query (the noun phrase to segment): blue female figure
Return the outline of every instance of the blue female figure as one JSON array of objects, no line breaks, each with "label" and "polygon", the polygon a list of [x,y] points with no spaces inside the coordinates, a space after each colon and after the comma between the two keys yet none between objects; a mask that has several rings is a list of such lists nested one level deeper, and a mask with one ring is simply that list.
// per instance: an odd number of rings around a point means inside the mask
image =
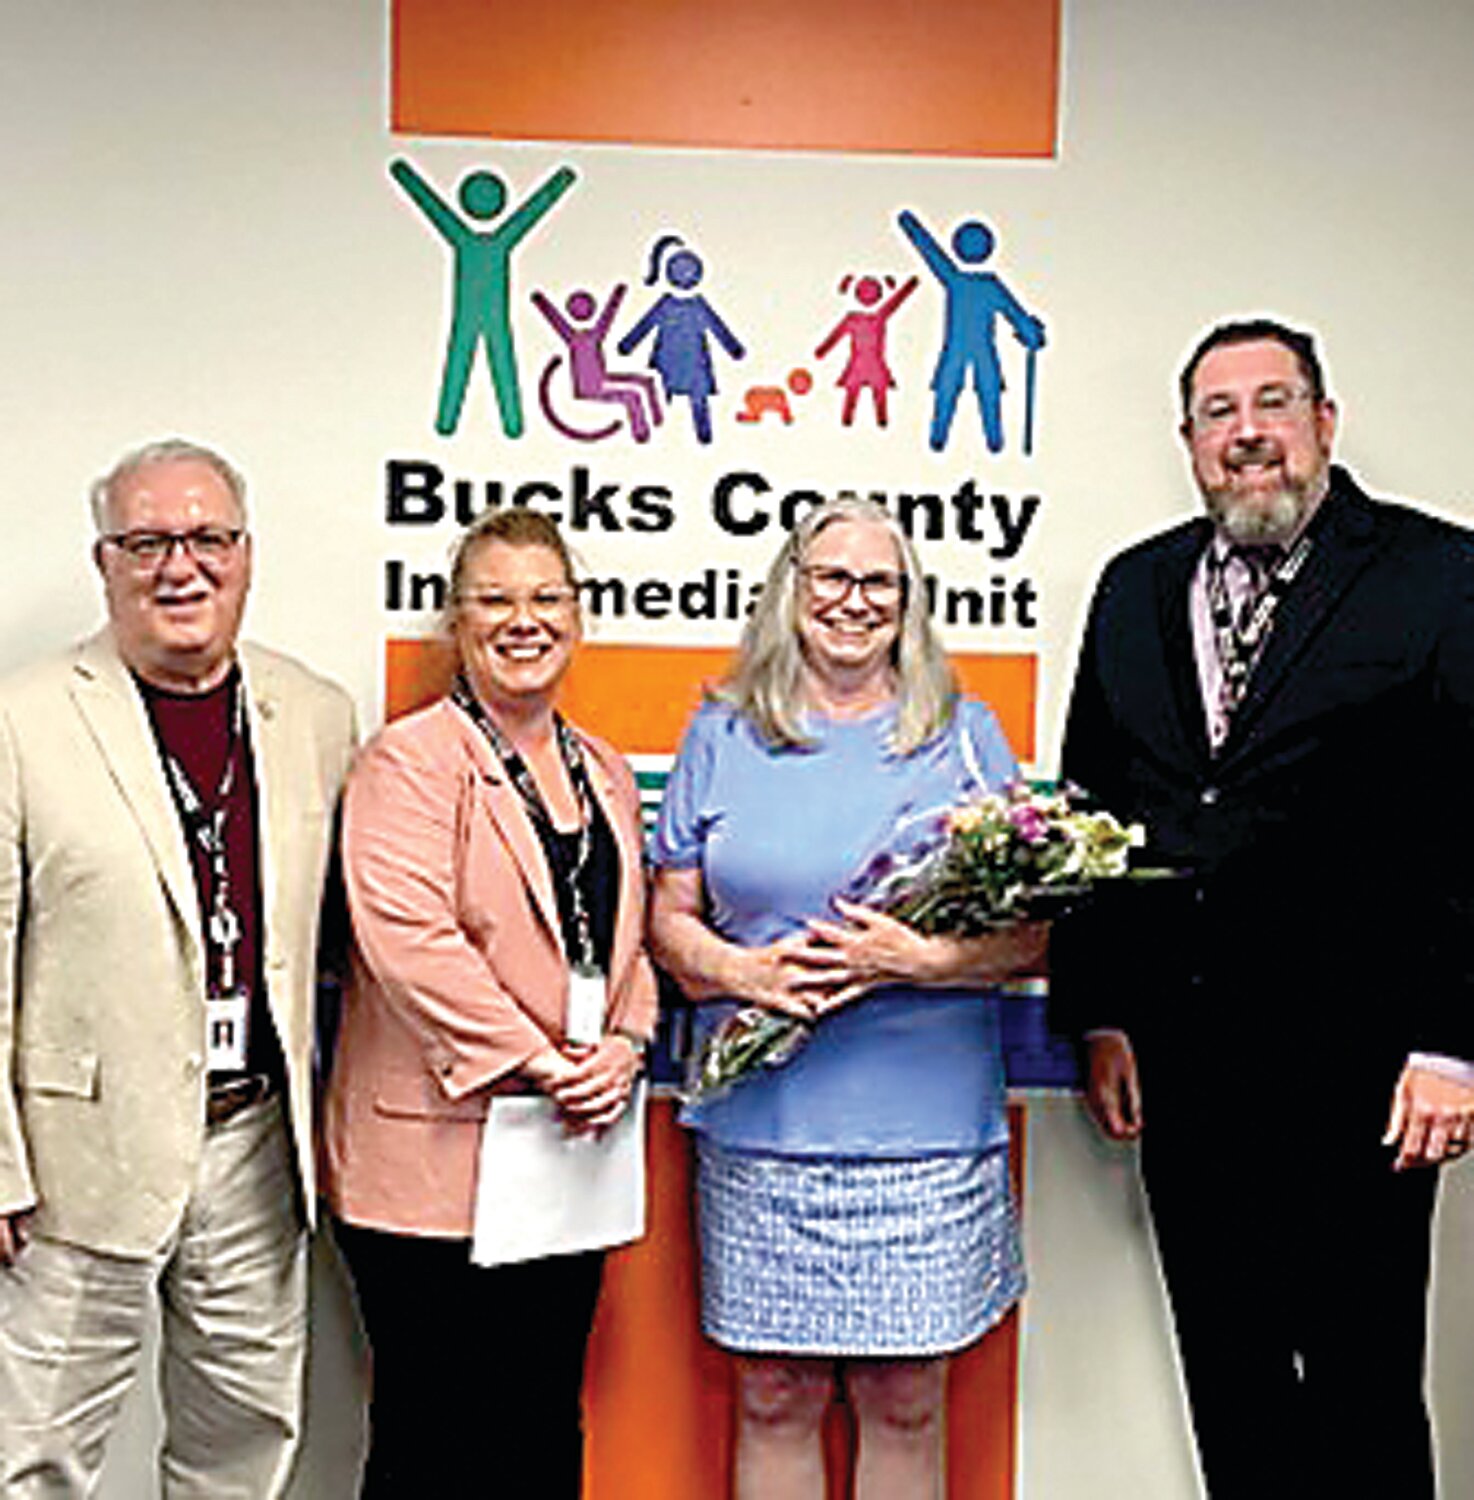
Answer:
[{"label": "blue female figure", "polygon": [[704,276],[703,261],[691,250],[682,248],[679,236],[665,235],[654,244],[644,284],[653,285],[659,280],[666,251],[674,250],[664,265],[665,280],[673,290],[662,295],[616,345],[621,354],[629,354],[653,331],[654,339],[648,363],[661,377],[667,401],[682,395],[690,401],[697,438],[705,445],[712,441],[709,397],[717,390],[708,336],[714,337],[734,360],[744,357],[745,349],[703,297],[694,291]]}]

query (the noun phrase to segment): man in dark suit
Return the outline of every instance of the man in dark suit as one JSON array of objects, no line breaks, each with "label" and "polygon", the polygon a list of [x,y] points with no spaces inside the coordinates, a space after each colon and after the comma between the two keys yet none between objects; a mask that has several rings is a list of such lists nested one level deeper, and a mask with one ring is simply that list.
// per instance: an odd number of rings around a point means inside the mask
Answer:
[{"label": "man in dark suit", "polygon": [[1330,457],[1338,419],[1310,336],[1263,319],[1215,327],[1182,371],[1182,436],[1208,513],[1126,550],[1107,566],[1095,594],[1067,723],[1062,771],[1119,815],[1147,825],[1150,863],[1177,867],[1184,879],[1130,890],[1059,926],[1053,957],[1055,1004],[1087,1040],[1089,1108],[1111,1138],[1137,1137],[1207,1485],[1213,1500],[1318,1495],[1415,1500],[1435,1493],[1422,1382],[1429,1231],[1439,1164],[1469,1147],[1474,1114],[1474,870],[1474,534],[1410,508],[1370,499]]}]

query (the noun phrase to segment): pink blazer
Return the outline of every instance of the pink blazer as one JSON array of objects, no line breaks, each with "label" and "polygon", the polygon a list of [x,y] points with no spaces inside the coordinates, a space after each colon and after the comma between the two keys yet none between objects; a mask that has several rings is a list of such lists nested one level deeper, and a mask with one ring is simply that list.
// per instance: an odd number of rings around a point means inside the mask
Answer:
[{"label": "pink blazer", "polygon": [[[526,1088],[517,1071],[529,1057],[563,1034],[568,981],[554,890],[535,827],[484,736],[446,699],[386,727],[364,751],[349,778],[344,807],[343,854],[354,940],[350,978],[325,1109],[323,1172],[328,1201],[336,1214],[351,1223],[397,1232],[454,1237],[470,1235],[480,1129],[492,1092]],[[637,794],[629,767],[609,745],[580,733],[594,790],[618,845],[621,883],[610,967],[607,1027],[650,1037],[656,1017],[656,982],[643,946],[644,892]]]}]

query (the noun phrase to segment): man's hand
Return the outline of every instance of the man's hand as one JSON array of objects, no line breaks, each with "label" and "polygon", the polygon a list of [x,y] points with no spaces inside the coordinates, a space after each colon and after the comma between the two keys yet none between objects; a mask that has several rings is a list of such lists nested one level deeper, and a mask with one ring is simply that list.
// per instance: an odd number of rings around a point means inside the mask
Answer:
[{"label": "man's hand", "polygon": [[8,1267],[14,1263],[29,1239],[29,1224],[31,1210],[7,1215],[0,1214],[0,1267]]},{"label": "man's hand", "polygon": [[1133,1140],[1140,1136],[1143,1124],[1139,1075],[1133,1048],[1125,1032],[1112,1031],[1099,1033],[1088,1038],[1088,1076],[1086,1082],[1086,1104],[1098,1127],[1110,1138],[1118,1141]]},{"label": "man's hand", "polygon": [[1383,1144],[1398,1147],[1393,1170],[1436,1164],[1462,1156],[1474,1138],[1474,1088],[1442,1073],[1411,1065],[1404,1068],[1395,1089]]}]

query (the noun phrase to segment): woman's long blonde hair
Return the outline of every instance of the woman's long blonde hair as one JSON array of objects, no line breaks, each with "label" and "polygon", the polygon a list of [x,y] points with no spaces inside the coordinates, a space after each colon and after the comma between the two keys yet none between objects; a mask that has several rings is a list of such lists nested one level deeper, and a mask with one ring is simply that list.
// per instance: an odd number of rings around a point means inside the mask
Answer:
[{"label": "woman's long blonde hair", "polygon": [[952,720],[957,694],[957,682],[930,621],[923,576],[913,546],[892,515],[877,502],[856,496],[840,496],[816,507],[791,531],[770,568],[761,594],[745,627],[729,672],[711,695],[741,711],[772,746],[810,748],[815,740],[804,730],[803,657],[797,629],[800,570],[816,538],[827,528],[842,521],[881,525],[893,539],[906,578],[899,632],[891,654],[897,682],[897,716],[890,749],[906,755],[934,737]]}]

